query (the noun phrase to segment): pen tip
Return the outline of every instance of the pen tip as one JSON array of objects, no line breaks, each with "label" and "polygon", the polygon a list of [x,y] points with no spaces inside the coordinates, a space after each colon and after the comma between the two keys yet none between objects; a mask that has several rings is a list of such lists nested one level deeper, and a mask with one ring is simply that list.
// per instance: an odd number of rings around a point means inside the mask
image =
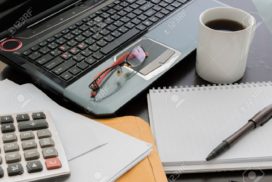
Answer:
[{"label": "pen tip", "polygon": [[206,157],[206,161],[210,161],[211,160],[215,157],[214,154],[215,153],[211,153]]}]

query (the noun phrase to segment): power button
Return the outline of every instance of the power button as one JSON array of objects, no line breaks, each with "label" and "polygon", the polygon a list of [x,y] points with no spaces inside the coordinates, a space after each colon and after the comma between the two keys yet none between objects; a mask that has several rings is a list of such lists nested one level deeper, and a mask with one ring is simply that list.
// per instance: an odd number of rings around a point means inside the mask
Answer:
[{"label": "power button", "polygon": [[2,42],[1,41],[0,48],[3,51],[10,52],[14,52],[18,50],[22,47],[23,44],[22,43],[19,39],[11,38],[13,39],[7,39]]}]

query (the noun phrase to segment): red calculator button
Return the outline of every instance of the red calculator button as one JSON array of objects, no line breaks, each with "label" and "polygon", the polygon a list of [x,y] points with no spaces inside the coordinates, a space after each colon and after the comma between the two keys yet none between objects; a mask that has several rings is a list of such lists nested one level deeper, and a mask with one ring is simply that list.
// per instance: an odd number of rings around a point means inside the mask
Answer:
[{"label": "red calculator button", "polygon": [[46,167],[48,170],[57,169],[62,167],[61,161],[57,158],[50,158],[45,160]]}]

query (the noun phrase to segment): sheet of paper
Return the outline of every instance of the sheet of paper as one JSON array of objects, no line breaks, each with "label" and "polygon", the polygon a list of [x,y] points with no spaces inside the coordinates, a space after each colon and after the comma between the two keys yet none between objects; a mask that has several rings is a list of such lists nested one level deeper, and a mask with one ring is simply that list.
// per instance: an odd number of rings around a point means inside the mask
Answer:
[{"label": "sheet of paper", "polygon": [[[156,136],[157,145],[163,162],[167,163],[198,164],[204,162],[208,154],[219,144],[226,138],[242,126],[261,109],[272,103],[272,83],[261,83],[259,84],[252,84],[237,86],[225,86],[217,87],[193,88],[175,89],[151,93],[150,98],[152,118],[151,124]],[[263,126],[256,129],[239,140],[239,142],[212,162],[217,163],[236,161],[254,161],[264,159],[272,158],[271,134],[272,128],[272,120]]]},{"label": "sheet of paper", "polygon": [[68,160],[75,158],[79,156],[84,153],[91,151],[107,143],[106,139],[102,140],[99,135],[96,131],[96,122],[72,112],[58,105],[42,92],[34,86],[32,84],[18,85],[8,80],[4,80],[0,82],[0,113],[1,115],[10,113],[14,113],[40,111],[49,111],[54,121],[65,150]]}]

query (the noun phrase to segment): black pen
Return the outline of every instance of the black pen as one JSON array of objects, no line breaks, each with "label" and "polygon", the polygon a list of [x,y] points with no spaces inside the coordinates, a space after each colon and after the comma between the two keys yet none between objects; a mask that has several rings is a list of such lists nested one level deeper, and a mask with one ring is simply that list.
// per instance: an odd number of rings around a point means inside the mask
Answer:
[{"label": "black pen", "polygon": [[272,104],[259,111],[256,115],[255,115],[242,127],[233,134],[227,138],[210,153],[206,159],[208,161],[215,158],[222,153],[227,150],[236,142],[250,131],[258,127],[258,126],[262,126],[271,119],[272,115]]}]

